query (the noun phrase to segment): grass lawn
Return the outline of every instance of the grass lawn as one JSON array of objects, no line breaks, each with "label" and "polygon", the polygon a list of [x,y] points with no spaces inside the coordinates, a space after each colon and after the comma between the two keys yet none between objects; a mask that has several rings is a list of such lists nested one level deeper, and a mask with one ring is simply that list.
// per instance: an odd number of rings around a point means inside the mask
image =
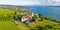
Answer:
[{"label": "grass lawn", "polygon": [[25,26],[26,25],[18,21],[18,25],[17,26],[14,22],[10,21],[0,21],[0,30],[31,30],[29,28]]},{"label": "grass lawn", "polygon": [[[43,20],[45,21],[37,22],[33,22],[35,23],[30,25],[32,26],[28,27],[23,23],[18,21],[17,20],[18,24],[17,26],[14,22],[10,21],[0,21],[0,30],[31,30],[31,28],[34,29],[39,30],[35,28],[35,27],[39,26],[37,27],[41,26],[40,27],[44,29],[42,30],[60,30],[60,25],[59,25],[55,22],[47,21],[49,20]],[[41,30],[41,29],[40,28],[40,30]]]},{"label": "grass lawn", "polygon": [[19,28],[11,21],[0,21],[0,30],[19,30]]}]

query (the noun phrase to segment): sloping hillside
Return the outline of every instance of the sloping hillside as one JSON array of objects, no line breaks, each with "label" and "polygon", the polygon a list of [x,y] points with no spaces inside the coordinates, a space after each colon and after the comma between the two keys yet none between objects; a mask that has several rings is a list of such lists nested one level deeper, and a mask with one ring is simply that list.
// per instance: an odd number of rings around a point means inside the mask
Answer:
[{"label": "sloping hillside", "polygon": [[[15,15],[15,11],[14,10],[2,8],[0,6],[0,30],[60,30],[60,21],[53,20],[42,16],[41,15],[37,15],[35,18],[35,16],[33,17],[35,21],[34,20],[34,24],[31,23],[30,26],[26,26],[26,24],[19,21],[18,19],[17,23],[18,21],[18,25],[16,25],[13,21],[14,19],[13,18]],[[21,15],[25,15],[30,14],[29,12],[25,11],[16,11],[16,16],[17,18],[20,14],[21,17]],[[41,19],[42,19],[42,20],[41,21]]]}]

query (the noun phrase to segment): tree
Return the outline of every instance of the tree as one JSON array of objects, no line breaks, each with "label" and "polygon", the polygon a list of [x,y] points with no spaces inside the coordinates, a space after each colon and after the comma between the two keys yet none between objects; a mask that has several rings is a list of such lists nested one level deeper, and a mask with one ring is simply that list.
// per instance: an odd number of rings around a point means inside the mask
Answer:
[{"label": "tree", "polygon": [[43,15],[42,14],[38,14],[39,16],[40,19]]}]

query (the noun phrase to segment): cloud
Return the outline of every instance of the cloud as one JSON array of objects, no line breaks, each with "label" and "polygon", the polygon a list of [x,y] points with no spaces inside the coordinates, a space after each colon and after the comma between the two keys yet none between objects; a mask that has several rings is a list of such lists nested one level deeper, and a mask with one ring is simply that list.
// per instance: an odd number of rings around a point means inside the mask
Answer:
[{"label": "cloud", "polygon": [[41,4],[47,6],[45,5],[50,6],[60,6],[60,0],[41,0]]},{"label": "cloud", "polygon": [[5,4],[16,5],[42,5],[49,6],[47,5],[52,6],[60,6],[60,0],[0,0],[0,4]]},{"label": "cloud", "polygon": [[59,3],[60,1],[60,0],[44,0],[46,4],[47,2],[50,3]]},{"label": "cloud", "polygon": [[0,0],[0,4],[5,4],[16,5],[39,5],[40,3],[39,2],[41,1],[37,0]]}]

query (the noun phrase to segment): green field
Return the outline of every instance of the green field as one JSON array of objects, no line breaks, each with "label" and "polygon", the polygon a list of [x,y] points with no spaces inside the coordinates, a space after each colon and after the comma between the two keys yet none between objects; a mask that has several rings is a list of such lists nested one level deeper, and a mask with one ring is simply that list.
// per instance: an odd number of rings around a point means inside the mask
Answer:
[{"label": "green field", "polygon": [[29,29],[25,26],[24,25],[24,24],[18,21],[19,25],[17,25],[13,22],[14,18],[13,20],[14,16],[16,16],[16,18],[19,14],[22,15],[28,12],[22,13],[24,12],[16,12],[18,14],[15,15],[14,11],[15,12],[15,11],[9,9],[1,8],[0,6],[0,30],[24,30],[25,28]]},{"label": "green field", "polygon": [[12,22],[14,14],[14,11],[13,10],[5,9],[4,9],[0,7],[0,30],[19,30],[19,28],[13,23],[15,22]]},{"label": "green field", "polygon": [[20,24],[16,25],[14,22],[10,21],[0,21],[0,30],[30,30],[32,29],[39,30],[37,29],[42,30],[60,30],[60,24],[59,26],[56,22],[52,22],[50,21],[45,20],[40,22],[35,22],[33,25],[32,23],[30,27],[27,27],[27,26],[20,22],[17,22]]},{"label": "green field", "polygon": [[0,21],[0,30],[19,30],[17,26],[11,21]]}]

